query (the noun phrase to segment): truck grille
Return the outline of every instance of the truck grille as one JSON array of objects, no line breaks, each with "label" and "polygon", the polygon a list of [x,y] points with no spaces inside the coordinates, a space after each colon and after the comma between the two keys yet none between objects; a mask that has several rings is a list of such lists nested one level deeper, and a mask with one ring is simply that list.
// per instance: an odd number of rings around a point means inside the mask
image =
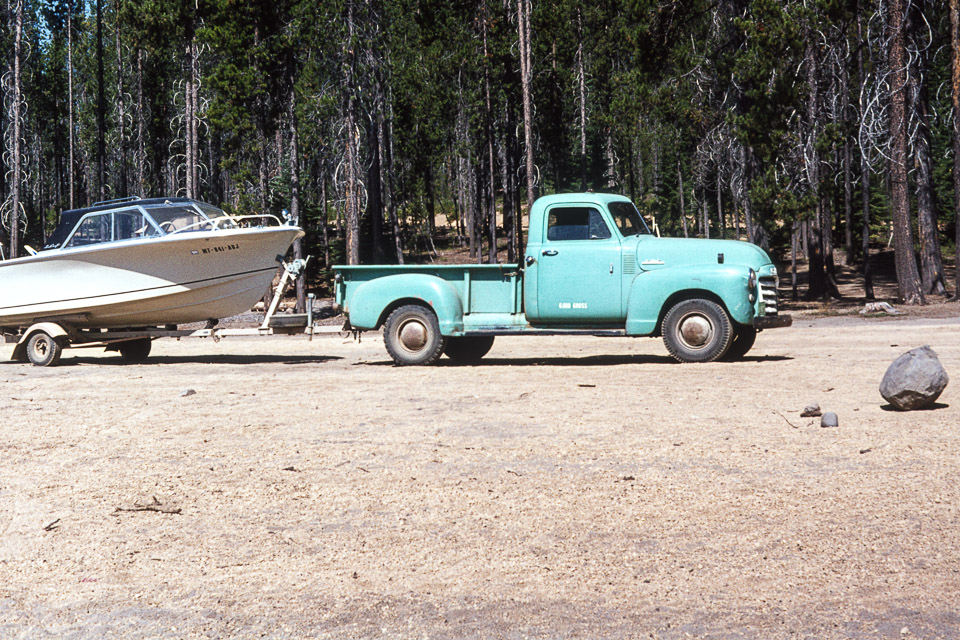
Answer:
[{"label": "truck grille", "polygon": [[770,316],[778,315],[777,283],[775,277],[761,277],[759,280],[759,285],[760,299],[764,302],[765,310],[765,315]]}]

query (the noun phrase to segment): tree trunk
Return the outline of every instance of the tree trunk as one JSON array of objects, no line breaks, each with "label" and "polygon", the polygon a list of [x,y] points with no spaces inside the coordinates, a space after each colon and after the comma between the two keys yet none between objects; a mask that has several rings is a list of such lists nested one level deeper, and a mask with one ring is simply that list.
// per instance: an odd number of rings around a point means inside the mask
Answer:
[{"label": "tree trunk", "polygon": [[[843,170],[845,254],[845,265],[851,265],[856,263],[853,242],[853,191],[852,168],[852,141],[850,135],[850,127],[849,72],[845,61],[841,61],[840,83],[841,109],[840,125],[843,132],[843,154],[842,158]],[[845,51],[849,54],[849,40],[845,40]]]},{"label": "tree trunk", "polygon": [[721,239],[725,238],[726,232],[726,224],[722,199],[722,175],[718,168],[716,179],[716,195],[718,219],[720,227],[720,237]]},{"label": "tree trunk", "polygon": [[955,230],[955,289],[954,298],[960,298],[960,0],[950,0],[949,12],[950,16],[952,55],[951,61],[952,101],[953,110],[952,115],[953,182],[954,196]]},{"label": "tree trunk", "polygon": [[[860,171],[861,175],[863,232],[862,237],[862,252],[864,283],[864,293],[867,300],[875,299],[872,280],[872,268],[869,251],[870,231],[870,166],[869,149],[861,147]],[[857,65],[858,85],[862,87],[866,81],[865,76],[863,53],[864,46],[860,44],[857,51]],[[858,2],[857,13],[857,36],[858,42],[863,43],[861,8]],[[867,107],[864,92],[860,92],[860,113],[864,113]],[[960,189],[960,181],[957,181],[958,189]]]},{"label": "tree trunk", "polygon": [[9,217],[9,258],[19,257],[20,237],[20,214],[22,206],[21,182],[23,170],[22,130],[24,114],[21,109],[23,103],[22,90],[22,38],[23,32],[24,0],[17,0],[14,16],[14,40],[13,63],[12,94],[9,125],[12,138],[7,145],[10,152],[10,172],[12,176]]},{"label": "tree trunk", "polygon": [[68,1],[67,19],[67,36],[68,40],[67,63],[68,85],[68,142],[69,150],[68,169],[69,209],[75,208],[75,184],[74,180],[75,164],[75,150],[74,140],[75,136],[74,123],[73,73],[73,56],[72,17],[74,8],[72,0]]},{"label": "tree trunk", "polygon": [[370,118],[369,129],[367,133],[367,151],[368,155],[367,172],[367,210],[366,214],[370,222],[373,260],[374,264],[380,264],[384,262],[383,239],[383,211],[381,181],[380,131],[381,123],[378,114],[375,109]]},{"label": "tree trunk", "polygon": [[104,78],[103,43],[102,10],[102,0],[96,0],[96,53],[97,75],[97,105],[96,109],[97,127],[97,185],[98,201],[106,200],[106,160],[105,139],[106,121],[105,114],[106,110]]},{"label": "tree trunk", "polygon": [[324,255],[324,265],[329,268],[331,260],[330,253],[329,224],[328,217],[327,194],[327,178],[325,169],[321,169],[320,183],[321,189],[321,216],[322,232]]},{"label": "tree trunk", "polygon": [[819,172],[820,156],[817,146],[819,134],[819,62],[813,29],[808,24],[805,36],[805,55],[806,79],[808,88],[806,118],[807,131],[806,154],[809,159],[806,165],[807,179],[815,210],[813,220],[806,226],[809,278],[807,296],[813,300],[828,297],[823,252],[823,237],[821,224],[824,219],[823,198],[821,193]]},{"label": "tree trunk", "polygon": [[115,27],[116,69],[117,76],[116,81],[117,94],[116,98],[117,104],[117,125],[118,129],[117,146],[118,157],[117,164],[117,183],[116,195],[121,198],[129,195],[127,170],[126,127],[126,107],[123,83],[123,60],[122,56],[120,19],[119,14],[121,10],[121,2],[118,0],[115,9],[116,14]]},{"label": "tree trunk", "polygon": [[757,243],[757,235],[755,231],[752,213],[752,203],[750,193],[750,187],[752,180],[752,155],[745,144],[740,145],[741,164],[744,173],[743,178],[744,185],[743,189],[744,193],[743,201],[744,217],[744,223],[747,240],[752,243]]},{"label": "tree trunk", "polygon": [[404,264],[402,231],[399,221],[393,179],[393,122],[392,101],[388,96],[387,105],[387,122],[383,129],[384,140],[383,144],[384,158],[384,166],[386,181],[386,190],[389,195],[388,204],[388,212],[393,235],[395,256],[398,264]]},{"label": "tree trunk", "polygon": [[359,245],[359,183],[358,171],[359,167],[358,148],[355,114],[354,85],[355,81],[356,53],[354,14],[354,0],[347,0],[347,17],[348,37],[343,46],[346,57],[344,85],[347,93],[344,108],[345,158],[344,156],[345,194],[346,249],[348,265],[360,264]]},{"label": "tree trunk", "polygon": [[145,175],[145,165],[146,159],[145,155],[144,118],[143,72],[142,65],[143,49],[138,47],[137,52],[137,73],[136,77],[137,91],[137,157],[136,162],[137,168],[138,196],[146,196]]},{"label": "tree trunk", "polygon": [[679,188],[680,210],[680,215],[684,236],[685,238],[689,237],[686,217],[685,200],[683,177],[681,163],[680,159],[678,157],[677,164],[677,169]]},{"label": "tree trunk", "polygon": [[494,149],[493,118],[489,71],[490,59],[488,51],[488,33],[487,35],[489,17],[488,13],[487,0],[483,1],[482,35],[484,63],[485,130],[487,151],[487,193],[488,243],[488,262],[495,265],[498,261],[497,252],[496,211],[495,162]]},{"label": "tree trunk", "polygon": [[[918,125],[915,146],[915,159],[917,170],[916,189],[918,212],[918,232],[920,245],[921,279],[924,294],[946,295],[938,225],[936,197],[933,183],[930,122],[928,92],[925,83],[920,80],[928,76],[927,54],[917,42],[919,55],[915,57],[915,69],[910,73],[911,93],[910,104]],[[914,19],[909,22],[916,28],[922,19],[923,3],[913,5]]]},{"label": "tree trunk", "polygon": [[888,13],[890,40],[889,60],[891,95],[889,129],[891,145],[889,167],[896,269],[900,301],[907,305],[924,304],[925,300],[916,263],[909,202],[907,167],[907,139],[906,100],[907,80],[904,17],[904,0],[890,0]]},{"label": "tree trunk", "polygon": [[579,160],[581,191],[585,191],[587,187],[587,148],[586,128],[587,124],[586,109],[586,91],[584,49],[584,39],[581,7],[577,6],[577,29],[578,47],[576,52],[579,107],[580,156]]},{"label": "tree trunk", "polygon": [[535,185],[536,179],[533,146],[532,60],[531,47],[532,36],[530,18],[531,0],[517,0],[518,10],[518,26],[520,46],[521,77],[522,83],[526,169],[527,199],[528,212],[535,199]]}]

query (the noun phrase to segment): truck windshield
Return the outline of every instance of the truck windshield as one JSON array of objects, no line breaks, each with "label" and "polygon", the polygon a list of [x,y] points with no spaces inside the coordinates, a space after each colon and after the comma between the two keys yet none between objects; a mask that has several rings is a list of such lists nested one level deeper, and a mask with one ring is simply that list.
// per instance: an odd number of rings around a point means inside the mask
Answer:
[{"label": "truck windshield", "polygon": [[651,233],[635,206],[632,202],[609,202],[608,207],[609,211],[622,236],[626,237],[630,236],[647,234]]}]

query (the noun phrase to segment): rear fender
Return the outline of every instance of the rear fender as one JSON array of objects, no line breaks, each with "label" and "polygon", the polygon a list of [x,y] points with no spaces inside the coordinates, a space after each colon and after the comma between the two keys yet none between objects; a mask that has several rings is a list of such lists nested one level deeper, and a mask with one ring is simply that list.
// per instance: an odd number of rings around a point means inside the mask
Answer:
[{"label": "rear fender", "polygon": [[378,278],[362,283],[348,296],[347,305],[350,326],[356,329],[367,330],[379,328],[394,309],[402,303],[413,303],[420,302],[429,307],[437,314],[441,335],[451,335],[463,333],[463,307],[461,298],[457,290],[451,283],[436,276],[424,274],[398,274]]},{"label": "rear fender", "polygon": [[751,325],[755,313],[753,304],[748,299],[749,291],[747,287],[749,268],[741,265],[717,266],[712,265],[706,270],[703,265],[691,265],[645,272],[637,276],[632,283],[627,302],[626,331],[628,335],[650,335],[656,333],[667,306],[686,298],[704,298],[718,301],[727,311],[734,322],[745,325]]}]

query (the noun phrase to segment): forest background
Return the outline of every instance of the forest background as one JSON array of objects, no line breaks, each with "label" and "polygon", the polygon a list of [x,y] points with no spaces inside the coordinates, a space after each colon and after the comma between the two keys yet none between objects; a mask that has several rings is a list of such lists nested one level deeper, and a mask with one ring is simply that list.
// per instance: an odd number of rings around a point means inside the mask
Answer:
[{"label": "forest background", "polygon": [[[25,244],[42,247],[62,210],[129,195],[196,197],[239,213],[291,211],[309,232],[298,252],[316,255],[310,281],[322,288],[331,264],[429,261],[440,240],[460,244],[477,262],[516,262],[522,251],[524,213],[539,194],[590,189],[627,194],[664,235],[736,238],[757,242],[786,264],[794,295],[821,300],[837,295],[836,272],[840,260],[863,272],[864,298],[873,299],[871,265],[878,249],[894,246],[899,299],[911,305],[958,291],[944,276],[943,256],[957,251],[960,181],[960,53],[958,0],[604,0],[587,3],[565,0],[192,0],[2,0],[3,99],[0,241],[5,259],[23,254]],[[796,261],[805,262],[810,274],[798,289]],[[453,226],[435,224],[441,213]]]}]

